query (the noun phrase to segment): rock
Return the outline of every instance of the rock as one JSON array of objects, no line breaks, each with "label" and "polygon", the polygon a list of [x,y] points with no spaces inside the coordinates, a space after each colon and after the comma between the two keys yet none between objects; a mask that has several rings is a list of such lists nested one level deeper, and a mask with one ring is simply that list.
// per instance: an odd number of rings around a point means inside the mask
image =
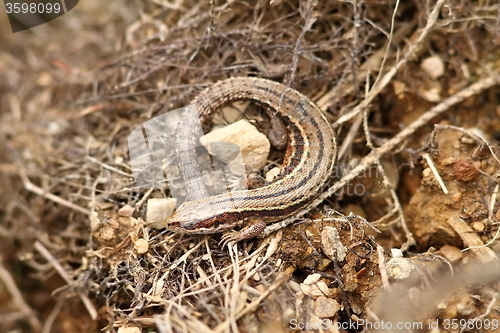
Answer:
[{"label": "rock", "polygon": [[471,163],[469,160],[465,159],[459,159],[453,166],[453,172],[455,177],[460,180],[466,182],[473,180],[479,175],[479,173],[478,169],[480,165],[480,163],[476,162]]},{"label": "rock", "polygon": [[300,290],[306,295],[315,298],[322,296],[328,296],[331,294],[329,289],[325,282],[320,280],[321,275],[317,274],[311,274],[305,279],[303,283],[300,284]]},{"label": "rock", "polygon": [[[200,139],[201,144],[205,146],[209,153],[226,163],[231,162],[238,154],[241,151],[246,168],[248,172],[256,172],[263,168],[267,163],[267,159],[270,149],[270,143],[266,136],[258,131],[255,127],[244,120],[240,121],[219,129],[217,129],[207,134]],[[236,146],[224,144],[225,143],[234,143]]]},{"label": "rock", "polygon": [[472,223],[472,226],[474,230],[479,231],[481,232],[485,230],[485,224],[482,222],[477,221]]},{"label": "rock", "polygon": [[387,274],[390,279],[397,280],[407,279],[411,274],[411,272],[415,269],[415,265],[411,261],[410,259],[400,257],[396,257],[389,260],[386,265]]},{"label": "rock", "polygon": [[118,214],[121,216],[128,217],[132,216],[133,213],[135,209],[131,206],[130,205],[126,205],[124,206],[118,210]]},{"label": "rock", "polygon": [[442,98],[441,97],[440,95],[442,91],[442,89],[438,82],[434,81],[430,81],[425,84],[420,86],[418,90],[421,96],[422,97],[426,100],[430,102],[435,103],[440,102]]},{"label": "rock", "polygon": [[438,78],[444,74],[444,64],[440,57],[435,56],[431,56],[423,60],[420,67],[424,71],[433,79],[437,79]]},{"label": "rock", "polygon": [[153,198],[148,200],[147,204],[147,208],[146,221],[151,228],[160,229],[164,227],[163,223],[173,212],[176,206],[177,199],[173,198]]},{"label": "rock", "polygon": [[341,307],[339,303],[335,300],[324,296],[319,296],[316,300],[314,304],[314,308],[316,316],[320,318],[325,318],[334,317],[340,309]]},{"label": "rock", "polygon": [[336,260],[340,262],[344,261],[348,251],[347,250],[340,240],[338,230],[333,227],[327,226],[322,229],[321,235],[321,239],[323,252],[332,260]]},{"label": "rock", "polygon": [[446,244],[447,245],[443,245],[439,251],[439,253],[451,263],[455,263],[459,261],[464,257],[464,253],[459,249],[457,247]]},{"label": "rock", "polygon": [[474,302],[468,295],[464,295],[461,300],[457,305],[456,307],[458,312],[461,316],[466,317],[470,316],[475,310],[475,306]]},{"label": "rock", "polygon": [[140,328],[138,327],[120,327],[117,332],[120,333],[140,333],[142,332]]},{"label": "rock", "polygon": [[399,99],[401,99],[403,96],[406,86],[403,82],[395,80],[393,80],[392,83],[394,91],[394,92]]},{"label": "rock", "polygon": [[134,248],[137,252],[139,254],[143,254],[147,252],[149,248],[149,244],[148,241],[142,238],[138,238],[134,243]]}]

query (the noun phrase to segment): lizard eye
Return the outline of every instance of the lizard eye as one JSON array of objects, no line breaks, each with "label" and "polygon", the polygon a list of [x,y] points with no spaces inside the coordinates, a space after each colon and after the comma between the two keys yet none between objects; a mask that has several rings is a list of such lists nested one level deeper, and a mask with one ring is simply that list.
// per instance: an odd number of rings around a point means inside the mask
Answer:
[{"label": "lizard eye", "polygon": [[196,221],[191,221],[187,222],[181,222],[180,224],[183,229],[190,230],[194,230],[198,227],[198,223],[197,225]]}]

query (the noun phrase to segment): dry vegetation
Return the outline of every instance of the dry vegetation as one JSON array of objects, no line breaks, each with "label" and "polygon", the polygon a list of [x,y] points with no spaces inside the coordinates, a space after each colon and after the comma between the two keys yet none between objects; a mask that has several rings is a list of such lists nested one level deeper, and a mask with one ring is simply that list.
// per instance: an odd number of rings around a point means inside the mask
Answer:
[{"label": "dry vegetation", "polygon": [[[5,332],[127,332],[155,332],[186,331],[229,332],[290,331],[289,320],[316,321],[323,317],[339,323],[354,320],[422,322],[452,319],[474,320],[474,324],[500,318],[498,261],[500,206],[499,201],[500,79],[500,9],[497,1],[443,0],[421,1],[189,1],[88,1],[82,1],[74,11],[47,25],[26,32],[1,35],[0,66],[0,282],[0,331]],[[232,76],[259,76],[282,82],[310,97],[328,114],[340,142],[337,172],[310,211],[271,227],[269,237],[241,243],[235,248],[219,248],[220,235],[190,237],[153,229],[144,221],[147,199],[169,197],[169,191],[150,191],[134,186],[126,138],[134,128],[161,113],[187,105],[200,89],[212,82]],[[406,258],[390,262],[390,248],[401,248]],[[398,282],[393,278],[413,269],[408,277]]]}]

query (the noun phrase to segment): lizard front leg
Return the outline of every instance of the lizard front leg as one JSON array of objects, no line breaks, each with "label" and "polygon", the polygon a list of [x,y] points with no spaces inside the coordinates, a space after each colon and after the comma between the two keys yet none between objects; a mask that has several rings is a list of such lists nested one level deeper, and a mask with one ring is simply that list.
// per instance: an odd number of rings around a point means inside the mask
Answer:
[{"label": "lizard front leg", "polygon": [[239,231],[233,231],[225,233],[221,238],[221,242],[218,244],[222,243],[222,247],[225,247],[228,243],[233,242],[238,242],[246,239],[250,239],[262,235],[266,227],[266,223],[259,219],[255,219],[248,221],[247,225]]}]

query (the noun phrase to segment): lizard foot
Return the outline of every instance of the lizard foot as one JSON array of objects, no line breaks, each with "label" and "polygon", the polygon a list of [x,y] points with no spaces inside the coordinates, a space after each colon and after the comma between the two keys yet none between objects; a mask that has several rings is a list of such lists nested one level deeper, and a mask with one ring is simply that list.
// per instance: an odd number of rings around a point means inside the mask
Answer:
[{"label": "lizard foot", "polygon": [[222,247],[225,247],[229,243],[234,242],[238,242],[246,239],[250,239],[256,237],[260,235],[265,231],[266,223],[259,221],[254,221],[239,231],[228,232],[224,234],[221,238],[220,245],[222,242]]}]

